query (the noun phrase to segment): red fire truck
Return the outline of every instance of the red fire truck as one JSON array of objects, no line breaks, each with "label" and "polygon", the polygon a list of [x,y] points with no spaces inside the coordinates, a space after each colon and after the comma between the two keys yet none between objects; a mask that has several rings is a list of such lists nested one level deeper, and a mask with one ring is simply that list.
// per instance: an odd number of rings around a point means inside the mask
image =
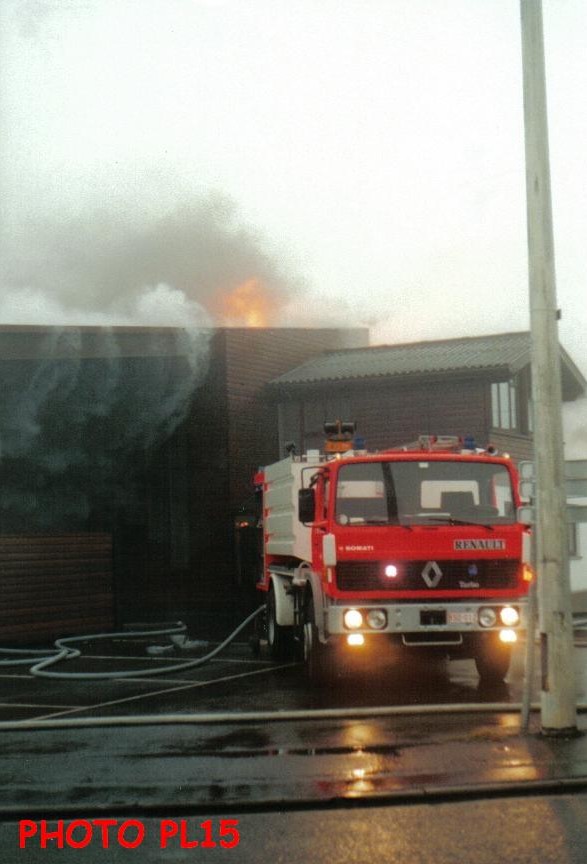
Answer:
[{"label": "red fire truck", "polygon": [[302,656],[312,679],[323,680],[343,668],[348,652],[374,652],[386,644],[409,650],[440,653],[451,658],[474,658],[481,679],[503,680],[509,668],[512,647],[525,626],[527,594],[532,577],[529,529],[517,521],[518,479],[509,456],[476,447],[472,440],[449,436],[423,436],[408,446],[368,453],[354,437],[354,424],[338,423],[324,425],[328,436],[324,452],[310,451],[300,456],[292,455],[261,470],[255,480],[262,497],[263,566],[257,589],[264,593],[266,608],[266,637],[272,657]]}]

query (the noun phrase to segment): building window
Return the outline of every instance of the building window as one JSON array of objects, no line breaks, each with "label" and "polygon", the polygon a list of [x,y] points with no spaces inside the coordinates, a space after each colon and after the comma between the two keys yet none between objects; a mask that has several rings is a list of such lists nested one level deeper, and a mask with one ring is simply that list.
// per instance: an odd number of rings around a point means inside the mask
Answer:
[{"label": "building window", "polygon": [[518,430],[519,426],[518,417],[518,395],[516,383],[513,379],[506,382],[496,382],[491,384],[491,405],[492,419],[491,424],[493,428],[507,430]]},{"label": "building window", "polygon": [[577,523],[571,522],[573,523],[568,523],[568,538],[569,542],[568,547],[568,553],[570,558],[576,558],[580,557],[578,541]]}]

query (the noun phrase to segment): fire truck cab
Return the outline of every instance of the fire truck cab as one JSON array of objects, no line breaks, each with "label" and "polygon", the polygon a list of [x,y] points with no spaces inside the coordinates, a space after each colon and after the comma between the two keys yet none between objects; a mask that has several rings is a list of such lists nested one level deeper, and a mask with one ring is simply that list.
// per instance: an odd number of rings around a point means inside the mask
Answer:
[{"label": "fire truck cab", "polygon": [[292,455],[263,469],[255,478],[262,495],[263,564],[257,587],[266,600],[266,638],[273,658],[285,658],[296,654],[304,660],[311,679],[323,680],[344,666],[350,652],[378,651],[385,645],[404,651],[439,652],[450,657],[472,657],[483,679],[503,679],[509,668],[512,646],[525,626],[527,594],[532,576],[528,527],[517,522],[518,492],[517,474],[510,458],[455,436],[422,436],[411,444],[379,452],[369,452],[352,440],[355,425],[338,422],[325,427],[328,438],[323,452],[312,451],[300,456]]}]

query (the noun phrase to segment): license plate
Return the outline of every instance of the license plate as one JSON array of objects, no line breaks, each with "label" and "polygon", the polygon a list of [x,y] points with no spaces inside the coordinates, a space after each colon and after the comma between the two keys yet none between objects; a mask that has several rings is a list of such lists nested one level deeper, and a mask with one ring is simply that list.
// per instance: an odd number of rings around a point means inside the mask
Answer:
[{"label": "license plate", "polygon": [[436,610],[422,610],[420,613],[420,622],[421,626],[444,626],[447,622],[445,610]]},{"label": "license plate", "polygon": [[475,613],[468,611],[448,611],[447,616],[447,624],[470,624],[474,623],[475,619]]}]

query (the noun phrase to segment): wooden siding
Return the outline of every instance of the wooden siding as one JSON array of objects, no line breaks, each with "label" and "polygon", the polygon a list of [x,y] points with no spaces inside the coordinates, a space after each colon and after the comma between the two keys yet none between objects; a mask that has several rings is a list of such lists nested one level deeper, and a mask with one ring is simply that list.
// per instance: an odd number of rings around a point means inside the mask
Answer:
[{"label": "wooden siding", "polygon": [[533,443],[531,437],[499,430],[491,430],[489,434],[489,441],[497,448],[500,453],[507,453],[517,462],[524,460],[532,460],[534,457]]},{"label": "wooden siding", "polygon": [[359,433],[364,436],[370,449],[380,449],[412,441],[422,434],[472,434],[480,443],[485,441],[485,414],[484,383],[478,379],[457,379],[444,377],[438,380],[416,381],[399,385],[371,387],[365,386],[359,391],[353,391],[351,397],[352,419],[357,420]]},{"label": "wooden siding", "polygon": [[329,388],[306,387],[303,395],[299,390],[297,400],[281,404],[297,407],[297,411],[289,410],[290,426],[282,430],[282,437],[299,440],[305,435],[305,446],[319,446],[314,433],[303,429],[303,408],[332,400],[336,396],[350,406],[347,419],[357,421],[357,431],[365,440],[369,450],[385,449],[415,440],[421,434],[447,434],[472,435],[479,446],[494,445],[501,452],[508,452],[515,461],[532,458],[533,448],[531,436],[491,429],[490,381],[483,377],[457,378],[448,375],[442,378],[401,383],[364,382],[359,390],[355,382],[332,383]]},{"label": "wooden siding", "polygon": [[[328,388],[306,388],[304,395],[298,393],[298,404],[303,403],[304,408],[338,397],[340,402],[349,405],[348,417],[339,418],[356,421],[358,434],[364,438],[369,450],[385,449],[415,440],[421,434],[471,434],[481,445],[488,441],[488,420],[486,398],[487,383],[479,377],[459,378],[446,376],[438,379],[420,379],[403,382],[373,381],[332,383]],[[282,429],[282,434],[294,440],[299,438],[304,430]],[[317,446],[314,434],[303,445]],[[299,412],[300,418],[309,412]],[[292,418],[297,412],[290,412]]]},{"label": "wooden siding", "polygon": [[65,534],[61,535],[0,535],[0,638],[2,642],[36,642],[73,634],[84,634],[111,629],[114,622],[112,580],[112,542],[109,534]]}]

